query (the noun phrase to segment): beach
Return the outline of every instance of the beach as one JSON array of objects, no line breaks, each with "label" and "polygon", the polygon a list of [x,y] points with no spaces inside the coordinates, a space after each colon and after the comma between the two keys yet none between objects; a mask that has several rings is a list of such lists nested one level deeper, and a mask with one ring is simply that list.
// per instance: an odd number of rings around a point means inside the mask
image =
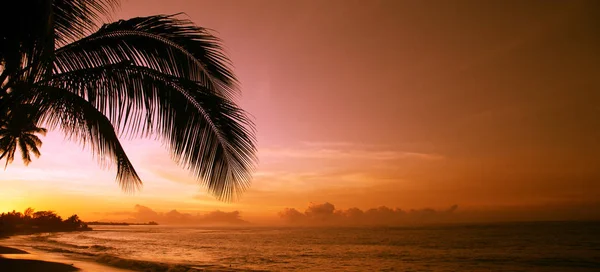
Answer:
[{"label": "beach", "polygon": [[[265,271],[262,270],[233,268],[229,265],[225,265],[201,262],[191,265],[180,260],[153,258],[131,258],[124,252],[115,253],[109,250],[114,247],[98,245],[65,244],[50,238],[67,237],[73,237],[77,240],[85,243],[85,239],[79,239],[86,233],[92,233],[89,231],[83,232],[53,232],[24,235],[17,235],[0,238],[0,271],[5,272],[41,271],[48,272],[87,271],[125,272],[130,271],[177,272],[216,271],[223,272],[246,271]],[[150,254],[156,254],[155,249],[147,246],[141,250]],[[93,231],[101,235],[107,230]],[[129,226],[122,229],[130,229]],[[119,241],[125,243],[128,241]]]},{"label": "beach", "polygon": [[[87,271],[125,272],[130,271],[100,264],[90,260],[79,259],[75,258],[70,258],[63,254],[47,252],[36,250],[26,247],[22,249],[12,246],[11,247],[0,245],[0,270],[4,272],[40,271],[51,272]],[[0,240],[0,244],[2,244],[3,240]]]}]

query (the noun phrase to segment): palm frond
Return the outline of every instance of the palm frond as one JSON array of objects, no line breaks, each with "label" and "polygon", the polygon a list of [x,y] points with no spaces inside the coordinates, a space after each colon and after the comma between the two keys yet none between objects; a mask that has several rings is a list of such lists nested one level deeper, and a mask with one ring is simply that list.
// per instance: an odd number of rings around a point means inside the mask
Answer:
[{"label": "palm frond", "polygon": [[138,175],[123,149],[111,123],[104,115],[89,102],[81,97],[66,90],[59,88],[47,86],[33,86],[34,96],[30,103],[37,105],[40,109],[42,121],[49,126],[50,129],[59,128],[64,132],[68,139],[78,141],[85,146],[89,145],[93,153],[98,156],[99,162],[104,165],[109,165],[113,163],[117,165],[117,175],[116,179],[123,190],[131,192],[137,189],[141,186],[141,181]]},{"label": "palm frond", "polygon": [[21,137],[21,140],[25,142],[28,146],[31,152],[38,158],[41,154],[38,148],[42,146],[42,141],[35,135],[31,134],[28,134]]},{"label": "palm frond", "polygon": [[28,127],[23,130],[23,132],[28,133],[37,133],[42,135],[45,136],[47,132],[47,129],[45,128],[35,126],[35,123],[33,123],[34,125]]},{"label": "palm frond", "polygon": [[32,145],[38,146],[42,146],[43,143],[40,138],[33,134],[26,134],[22,136],[22,137],[27,140],[27,142],[31,144]]},{"label": "palm frond", "polygon": [[2,6],[2,15],[0,21],[0,62],[3,69],[0,75],[0,90],[6,91],[5,86],[2,86],[6,78],[11,77],[10,81],[20,80],[31,82],[50,74],[56,45],[63,45],[80,39],[96,30],[102,17],[108,17],[110,12],[114,10],[119,4],[119,0],[20,0]]},{"label": "palm frond", "polygon": [[63,44],[81,39],[85,35],[92,33],[96,28],[99,21],[104,17],[108,17],[113,10],[119,5],[119,0],[53,0],[54,30],[59,44]]},{"label": "palm frond", "polygon": [[[37,126],[43,122],[51,128],[60,128],[69,138],[90,146],[93,153],[104,164],[113,163],[117,164],[117,180],[123,189],[131,191],[141,185],[140,179],[121,146],[118,135],[131,137],[157,135],[171,149],[173,160],[187,168],[206,185],[209,191],[223,201],[237,198],[249,185],[252,171],[256,161],[253,125],[245,113],[234,102],[238,84],[220,40],[208,31],[174,15],[163,15],[135,18],[104,25],[88,37],[82,37],[91,32],[97,22],[118,5],[118,0],[32,0],[18,1],[16,8],[9,7],[10,16],[0,17],[0,25],[19,25],[19,30],[0,28],[0,85],[1,113],[11,113],[10,122],[0,124],[0,157],[12,162],[16,147],[22,149],[25,163],[31,160],[30,153],[39,156],[40,141],[36,133],[45,134],[46,130]],[[18,108],[27,105],[36,109],[31,111],[26,107]]]},{"label": "palm frond", "polygon": [[12,147],[12,143],[14,138],[5,136],[6,135],[1,135],[4,137],[0,138],[0,160],[4,158],[8,153],[8,150]]},{"label": "palm frond", "polygon": [[25,141],[21,138],[19,138],[18,141],[19,146],[24,164],[27,165],[32,161],[29,152],[30,149]]},{"label": "palm frond", "polygon": [[120,63],[101,67],[74,71],[55,76],[49,84],[59,88],[72,91],[81,97],[85,97],[96,108],[106,115],[122,133],[136,135],[140,133],[159,135],[169,147],[176,162],[187,168],[196,176],[202,180],[212,194],[223,200],[231,200],[237,198],[249,185],[252,170],[256,161],[252,122],[248,119],[244,111],[240,109],[230,100],[196,82],[168,75],[155,70],[126,63]]},{"label": "palm frond", "polygon": [[231,64],[228,58],[223,52],[221,41],[206,29],[193,25],[190,21],[178,19],[174,16],[158,15],[147,17],[140,17],[104,25],[100,30],[90,36],[58,49],[56,53],[55,72],[62,72],[94,67],[126,61],[130,61],[140,66],[145,66],[169,75],[196,81],[211,89],[228,96],[235,94],[237,89],[235,76],[230,68]]},{"label": "palm frond", "polygon": [[0,50],[0,62],[4,68],[0,80],[3,84],[6,77],[13,76],[11,80],[15,80],[14,74],[19,74],[19,70],[23,71],[23,67],[28,66],[40,59],[42,52],[53,52],[54,46],[54,37],[51,25],[49,22],[52,14],[51,1],[35,0],[29,1],[14,1],[9,5],[3,5],[2,14],[0,17]]},{"label": "palm frond", "polygon": [[2,141],[3,151],[1,155],[0,153],[0,160],[6,157],[5,170],[7,166],[7,165],[11,163],[14,159],[15,150],[17,145],[16,140],[14,137],[5,137],[7,138],[3,138],[3,140],[6,139],[6,142]]}]

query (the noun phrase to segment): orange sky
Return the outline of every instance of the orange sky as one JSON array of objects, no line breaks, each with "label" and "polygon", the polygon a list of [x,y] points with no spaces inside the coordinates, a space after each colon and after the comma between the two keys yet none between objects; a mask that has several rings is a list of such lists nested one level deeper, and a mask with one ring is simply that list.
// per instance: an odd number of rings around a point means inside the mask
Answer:
[{"label": "orange sky", "polygon": [[517,207],[579,207],[579,203],[594,202],[600,193],[600,53],[600,9],[595,1],[367,1],[344,0],[258,1],[126,0],[116,18],[183,12],[198,25],[214,29],[224,41],[242,86],[241,106],[252,114],[257,125],[260,162],[251,189],[237,203],[223,203],[206,194],[187,173],[170,161],[169,154],[159,143],[148,140],[124,141],[124,145],[144,182],[144,189],[134,195],[123,193],[114,181],[115,172],[99,169],[90,154],[75,144],[63,141],[60,133],[50,133],[43,140],[42,157],[26,167],[17,161],[0,175],[0,210],[22,210],[28,206],[55,210],[62,214],[77,213],[89,219],[109,218],[111,213],[132,210],[137,203],[161,212],[173,209],[184,211],[240,210],[246,218],[274,216],[285,207],[293,207],[303,211],[309,202],[330,202],[343,209],[354,207],[446,208],[457,203],[461,209],[513,209]]}]

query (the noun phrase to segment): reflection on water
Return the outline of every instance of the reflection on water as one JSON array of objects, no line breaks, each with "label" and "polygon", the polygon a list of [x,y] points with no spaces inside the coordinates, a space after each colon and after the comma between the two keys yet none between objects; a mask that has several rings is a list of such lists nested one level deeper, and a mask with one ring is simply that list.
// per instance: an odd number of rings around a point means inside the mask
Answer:
[{"label": "reflection on water", "polygon": [[248,270],[288,271],[292,270],[313,271],[600,271],[600,222],[556,222],[552,223],[524,223],[397,228],[278,228],[256,227],[232,228],[208,228],[153,226],[120,226],[98,227],[93,232],[83,232],[39,235],[12,239],[27,239],[27,243],[39,249],[97,258],[106,263],[110,263],[112,258],[119,260],[138,260],[155,263],[181,264],[186,267],[225,268]]}]

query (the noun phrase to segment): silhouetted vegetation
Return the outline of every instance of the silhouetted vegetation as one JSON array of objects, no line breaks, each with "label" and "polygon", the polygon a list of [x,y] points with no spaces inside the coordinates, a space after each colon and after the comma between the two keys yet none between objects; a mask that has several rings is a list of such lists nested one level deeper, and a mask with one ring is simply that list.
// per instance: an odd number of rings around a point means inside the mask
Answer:
[{"label": "silhouetted vegetation", "polygon": [[23,213],[14,211],[0,214],[0,235],[21,234],[25,234],[41,232],[77,231],[91,230],[85,222],[81,221],[77,215],[73,215],[68,218],[63,220],[59,215],[52,211],[39,211],[35,212],[33,208],[28,208]]},{"label": "silhouetted vegetation", "polygon": [[34,121],[39,111],[30,105],[18,105],[12,108],[4,107],[0,107],[0,160],[6,157],[6,162],[5,167],[14,160],[16,149],[20,148],[21,153],[24,164],[27,165],[32,161],[31,154],[39,157],[41,154],[38,148],[42,145],[42,141],[36,134],[46,135],[47,129],[38,127]]},{"label": "silhouetted vegetation", "polygon": [[175,162],[192,173],[213,195],[222,200],[233,200],[250,186],[251,175],[257,160],[253,122],[235,101],[239,86],[230,61],[223,49],[221,40],[211,32],[178,15],[160,15],[140,17],[99,25],[100,18],[110,18],[111,14],[119,5],[119,0],[88,0],[62,1],[11,1],[11,5],[3,5],[0,33],[0,159],[6,159],[5,166],[14,161],[16,150],[20,150],[25,164],[31,162],[32,155],[39,156],[42,142],[36,134],[44,134],[46,129],[62,131],[66,138],[82,144],[98,157],[101,164],[115,164],[117,172],[116,179],[124,191],[134,191],[141,187],[142,181],[122,146],[118,136],[159,138],[169,150]]},{"label": "silhouetted vegetation", "polygon": [[87,225],[122,225],[126,226],[131,225],[158,225],[158,223],[154,221],[151,221],[147,223],[135,223],[117,222],[105,222],[94,221],[90,222],[86,222]]}]

